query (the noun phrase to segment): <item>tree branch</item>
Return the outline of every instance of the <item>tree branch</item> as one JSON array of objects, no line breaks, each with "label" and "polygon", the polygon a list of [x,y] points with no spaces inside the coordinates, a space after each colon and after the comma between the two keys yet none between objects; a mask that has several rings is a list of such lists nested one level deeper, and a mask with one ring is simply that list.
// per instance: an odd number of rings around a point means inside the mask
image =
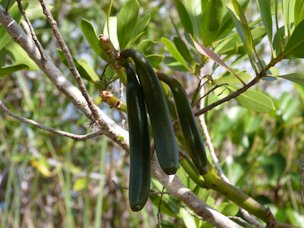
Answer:
[{"label": "tree branch", "polygon": [[[13,38],[28,54],[36,63],[57,88],[71,100],[77,108],[81,110],[87,117],[91,118],[91,112],[85,99],[80,91],[66,79],[55,65],[49,55],[48,56],[43,49],[42,53],[45,57],[45,61],[42,59],[38,49],[32,39],[26,35],[22,29],[5,11],[0,4],[0,22],[2,25]],[[153,160],[151,169],[154,175],[166,188],[171,194],[176,196],[199,215],[215,226],[220,227],[239,227],[236,223],[215,210],[211,208],[194,195],[191,191],[183,186],[177,176],[168,176],[163,173],[157,162]],[[105,135],[114,141],[126,151],[129,149],[128,137],[128,133],[116,124],[106,115],[101,110],[96,107],[98,112],[98,119],[102,124],[101,129]]]},{"label": "tree branch", "polygon": [[80,135],[74,134],[56,129],[49,127],[43,125],[33,120],[25,118],[21,116],[19,116],[11,112],[0,99],[0,110],[1,110],[6,114],[26,124],[28,124],[43,130],[57,135],[66,137],[71,138],[78,141],[84,141],[88,139],[93,138],[97,136],[99,136],[103,134],[103,131],[100,130],[95,132],[83,135]]},{"label": "tree branch", "polygon": [[[46,50],[41,50],[43,55],[45,59],[42,58],[39,50],[31,38],[27,36],[17,22],[12,19],[5,11],[1,5],[0,8],[0,20],[1,24],[7,31],[11,36],[27,53],[31,58],[40,68],[56,87],[56,88],[71,100],[76,107],[80,110],[89,118],[93,121],[91,110],[89,108],[85,99],[79,89],[73,85],[70,81],[68,81],[56,66],[50,57],[45,51]],[[119,145],[126,150],[128,150],[128,134],[125,130],[120,127],[102,111],[97,107],[99,126],[100,130],[102,130],[104,134]]]}]

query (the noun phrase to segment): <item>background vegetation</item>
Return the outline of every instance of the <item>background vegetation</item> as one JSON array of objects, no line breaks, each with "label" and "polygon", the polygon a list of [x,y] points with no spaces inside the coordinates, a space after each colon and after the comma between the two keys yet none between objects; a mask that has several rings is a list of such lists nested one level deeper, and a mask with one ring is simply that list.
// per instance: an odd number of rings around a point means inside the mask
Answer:
[{"label": "background vegetation", "polygon": [[[109,58],[95,42],[94,32],[108,36],[117,51],[132,47],[144,52],[155,68],[174,76],[183,84],[190,100],[195,104],[203,94],[209,93],[200,105],[194,105],[194,113],[245,86],[233,74],[237,75],[247,84],[258,77],[256,84],[246,92],[240,92],[236,98],[219,105],[200,116],[201,124],[205,121],[209,131],[201,134],[204,139],[209,136],[223,172],[232,184],[270,210],[276,221],[296,226],[304,224],[302,196],[304,177],[303,155],[304,145],[304,75],[302,71],[304,51],[304,0],[240,1],[180,0],[166,1],[63,1],[53,0],[48,6],[75,60],[77,68],[94,103],[118,125],[127,129],[124,104],[118,105],[109,98],[118,98],[121,102],[125,101],[123,81],[124,73],[116,70]],[[45,126],[80,135],[86,134],[99,129],[45,75],[41,69],[11,37],[3,24],[0,28],[0,175],[0,227],[154,227],[158,225],[165,227],[212,227],[177,197],[167,193],[156,177],[152,180],[150,200],[142,211],[137,213],[131,212],[128,203],[128,154],[111,137],[99,136],[84,141],[80,141],[47,132],[8,116],[5,107],[12,113],[38,122]],[[1,8],[9,10],[9,15],[18,21],[31,39],[28,23],[19,10],[24,9],[28,21],[32,25],[38,40],[67,79],[77,85],[67,65],[67,60],[59,49],[57,41],[38,1],[22,1],[22,8],[17,2],[1,0]],[[249,220],[240,209],[240,204],[234,203],[217,191],[202,188],[196,184],[185,169],[180,167],[177,174],[182,183],[204,202],[243,226],[264,226],[266,221],[260,218]],[[100,96],[100,91],[111,92],[114,97]],[[203,84],[199,94],[197,88]]]}]

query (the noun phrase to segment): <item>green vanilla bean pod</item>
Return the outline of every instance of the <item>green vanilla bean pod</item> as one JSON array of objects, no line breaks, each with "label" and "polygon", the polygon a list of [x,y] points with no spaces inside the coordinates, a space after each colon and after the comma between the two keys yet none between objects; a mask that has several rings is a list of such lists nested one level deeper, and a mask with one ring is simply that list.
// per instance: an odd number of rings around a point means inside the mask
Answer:
[{"label": "green vanilla bean pod", "polygon": [[157,156],[161,167],[165,173],[169,175],[177,172],[178,166],[178,150],[169,110],[164,93],[161,86],[160,82],[155,73],[151,65],[144,55],[137,51],[133,49],[126,49],[120,53],[120,59],[126,59],[131,58],[134,62],[136,67],[136,71],[143,89],[144,95],[148,110],[153,133],[154,140]]},{"label": "green vanilla bean pod", "polygon": [[150,142],[148,128],[148,123],[143,93],[142,89],[130,64],[126,63],[124,66],[127,77],[126,92],[126,96],[128,120],[129,131],[130,153],[130,164],[129,187],[129,200],[130,208],[134,211],[140,211],[144,206],[149,196],[150,188],[150,181],[151,177],[150,170]]},{"label": "green vanilla bean pod", "polygon": [[179,82],[179,81],[172,77],[162,73],[157,73],[159,79],[166,83],[170,88],[174,97],[176,110],[179,122],[186,144],[187,149],[192,160],[195,166],[198,170],[201,175],[208,173],[208,162],[204,145],[199,129],[196,123],[194,115],[190,104],[187,98],[185,91],[183,87]]}]

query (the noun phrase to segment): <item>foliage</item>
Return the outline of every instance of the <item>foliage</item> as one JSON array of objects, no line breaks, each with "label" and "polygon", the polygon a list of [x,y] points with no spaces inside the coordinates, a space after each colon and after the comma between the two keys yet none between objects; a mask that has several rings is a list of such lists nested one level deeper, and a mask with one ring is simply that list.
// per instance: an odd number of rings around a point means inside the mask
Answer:
[{"label": "foliage", "polygon": [[[204,117],[223,171],[234,186],[261,204],[269,208],[277,221],[298,226],[304,223],[303,210],[301,199],[303,173],[304,127],[304,75],[301,69],[304,50],[304,13],[302,0],[262,1],[238,0],[196,0],[148,1],[144,0],[112,1],[93,1],[67,2],[55,0],[51,6],[52,12],[73,55],[76,66],[94,102],[118,124],[125,127],[125,114],[118,109],[112,108],[98,96],[99,90],[106,90],[125,101],[120,82],[124,82],[125,75],[115,67],[111,53],[131,47],[143,52],[155,68],[172,75],[182,83],[192,104],[196,104],[202,95],[197,93],[197,88],[202,85],[206,94],[204,101],[206,107],[232,94],[234,99],[208,110]],[[152,180],[150,200],[143,210],[137,213],[130,211],[127,198],[129,159],[125,152],[114,143],[102,136],[82,142],[50,134],[17,121],[0,113],[0,217],[1,227],[26,225],[60,227],[116,226],[123,227],[154,226],[159,223],[165,227],[187,226],[192,227],[212,227],[194,213],[177,198],[168,194],[160,194],[164,188],[156,179]],[[52,127],[77,134],[85,134],[91,129],[88,119],[62,94],[55,88],[29,56],[9,35],[0,25],[0,99],[13,112]],[[242,217],[240,210],[241,203],[226,197],[219,191],[202,188],[203,177],[191,176],[188,166],[181,164],[177,174],[186,187],[207,204],[225,215]],[[39,40],[68,79],[73,80],[67,67],[67,62],[61,50],[57,50],[54,38],[38,1],[28,1],[23,6]],[[19,23],[24,21],[16,3],[11,3],[8,14]],[[98,36],[101,32],[111,40],[109,46],[101,48]],[[177,135],[180,148],[184,148],[182,139]],[[165,88],[169,103],[173,96]],[[197,114],[201,107],[194,105],[193,109]],[[1,1],[1,6],[5,8],[7,1]]]}]

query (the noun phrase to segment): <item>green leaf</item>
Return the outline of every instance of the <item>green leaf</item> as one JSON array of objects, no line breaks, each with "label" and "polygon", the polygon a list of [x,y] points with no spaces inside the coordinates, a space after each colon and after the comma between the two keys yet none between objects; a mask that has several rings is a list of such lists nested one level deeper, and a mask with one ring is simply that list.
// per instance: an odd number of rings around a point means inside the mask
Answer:
[{"label": "green leaf", "polygon": [[[216,43],[214,51],[217,53],[221,55],[226,54],[237,54],[244,50],[244,45],[240,37],[237,33],[232,33],[232,34],[220,40]],[[254,43],[257,43],[265,36],[266,32],[264,27],[256,27],[251,30],[251,32],[253,39]]]},{"label": "green leaf", "polygon": [[259,10],[261,14],[262,20],[266,30],[267,34],[269,38],[270,43],[272,43],[272,22],[271,9],[271,5],[270,0],[257,0],[257,5],[258,3]]},{"label": "green leaf", "polygon": [[164,56],[162,55],[154,54],[150,54],[152,55],[148,55],[146,56],[152,66],[153,67],[155,68],[159,66],[163,60],[164,58]]},{"label": "green leaf", "polygon": [[188,66],[185,60],[179,51],[178,51],[173,42],[168,39],[163,37],[162,39],[161,37],[161,40],[169,51],[174,58],[183,66],[187,69],[191,71],[192,71]]},{"label": "green leaf", "polygon": [[[213,79],[214,83],[218,85],[227,83],[228,85],[233,86],[241,84],[241,83],[234,75],[229,72],[227,72],[222,75],[222,76],[217,79]],[[238,72],[237,68],[236,70],[235,68],[234,70],[237,74],[245,83],[253,79],[253,76],[247,72],[246,71]]]},{"label": "green leaf", "polygon": [[152,50],[153,52],[153,46],[158,43],[150,39],[144,39],[146,40],[142,40],[136,47],[137,50],[145,54],[151,54]]},{"label": "green leaf", "polygon": [[[0,50],[5,47],[8,43],[12,41],[12,39],[10,35],[7,32],[1,25],[0,28]],[[20,21],[22,16],[17,5],[17,3],[15,3],[9,10],[9,14],[13,19],[19,23]]]},{"label": "green leaf", "polygon": [[225,1],[221,0],[211,0],[213,1],[208,1],[207,5],[206,5],[201,18],[200,29],[200,35],[204,44],[204,45],[209,46],[215,39],[218,31],[222,22],[225,11]]},{"label": "green leaf", "polygon": [[[274,105],[273,100],[269,96],[264,93],[260,91],[254,90],[247,90],[247,91],[243,93],[236,98],[239,103],[244,107],[250,110],[258,112],[270,112],[275,110],[276,109]],[[229,90],[233,91],[237,90],[234,87],[230,86],[229,85]]]},{"label": "green leaf", "polygon": [[136,25],[134,30],[133,33],[132,37],[128,43],[127,43],[126,47],[128,47],[132,45],[144,32],[144,30],[147,26],[149,23],[151,18],[150,14],[148,14],[144,16],[137,19]]},{"label": "green leaf", "polygon": [[[81,77],[82,78],[93,83],[97,86],[98,90],[102,88],[102,83],[97,75],[91,66],[86,60],[82,59],[78,60],[74,58],[73,57],[74,62],[79,73]],[[59,57],[63,63],[67,66],[67,61],[62,51],[58,49],[58,53]]]},{"label": "green leaf", "polygon": [[195,221],[195,217],[191,214],[185,209],[184,208],[180,208],[179,213],[179,215],[184,222],[185,226],[188,228],[195,228],[197,227]]},{"label": "green leaf", "polygon": [[294,10],[294,21],[296,27],[300,22],[302,22],[304,19],[304,0],[296,0]]},{"label": "green leaf", "polygon": [[189,15],[186,8],[185,7],[183,3],[179,0],[173,0],[173,4],[174,4],[176,8],[182,24],[183,24],[183,28],[185,29],[185,32],[190,33],[192,36],[193,34],[193,26]]},{"label": "green leaf", "polygon": [[246,49],[248,55],[251,60],[253,59],[253,42],[249,27],[244,13],[241,7],[237,1],[238,0],[232,0],[232,5],[231,3],[227,6],[229,6],[229,11],[236,28],[238,33],[240,36],[243,42]]},{"label": "green leaf", "polygon": [[117,33],[119,44],[119,45],[122,51],[124,49],[128,46],[127,45],[132,38],[133,36],[133,32],[136,27],[135,27],[139,11],[139,3],[135,0],[130,0],[126,3],[125,3],[119,12],[117,16]]},{"label": "green leaf", "polygon": [[89,21],[85,19],[82,19],[81,22],[81,29],[89,44],[96,54],[104,60],[107,60],[107,58],[100,46],[100,42],[96,32],[92,23]]},{"label": "green leaf", "polygon": [[28,55],[20,45],[15,42],[11,42],[4,48],[11,53],[14,59],[14,64],[24,64],[28,66],[28,70],[38,70],[39,68],[36,64]]},{"label": "green leaf", "polygon": [[239,209],[239,207],[233,203],[222,203],[220,206],[219,211],[223,214],[227,216],[234,216],[238,213]]},{"label": "green leaf", "polygon": [[191,64],[194,63],[193,59],[188,48],[184,42],[180,37],[174,37],[174,42],[175,46],[178,50],[179,52],[187,62]]},{"label": "green leaf", "polygon": [[284,75],[280,75],[277,77],[283,78],[287,80],[289,80],[293,82],[297,83],[301,85],[304,85],[304,72],[297,72],[293,73]]},{"label": "green leaf", "polygon": [[109,17],[104,27],[103,34],[110,39],[112,43],[114,48],[117,50],[119,50],[119,42],[117,32],[117,17]]},{"label": "green leaf", "polygon": [[283,13],[284,19],[285,35],[289,36],[292,30],[291,26],[294,24],[294,14],[295,0],[283,0]]},{"label": "green leaf", "polygon": [[0,67],[0,79],[5,76],[9,75],[17,71],[24,70],[24,69],[28,69],[28,66],[24,64],[17,64],[15,65],[6,66],[4,67]]},{"label": "green leaf", "polygon": [[302,22],[298,24],[291,36],[284,51],[284,54],[285,58],[304,58],[304,21],[302,21]]}]

